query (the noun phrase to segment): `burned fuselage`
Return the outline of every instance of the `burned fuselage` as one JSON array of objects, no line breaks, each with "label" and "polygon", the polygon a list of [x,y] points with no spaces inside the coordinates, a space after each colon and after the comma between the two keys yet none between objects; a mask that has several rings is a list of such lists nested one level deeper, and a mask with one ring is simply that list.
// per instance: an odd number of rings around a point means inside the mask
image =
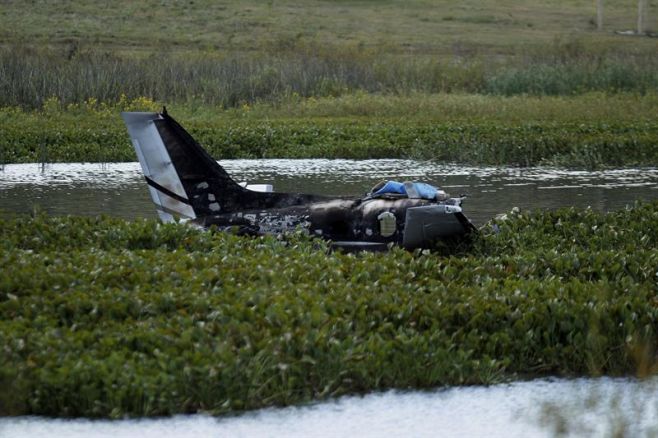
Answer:
[{"label": "burned fuselage", "polygon": [[250,210],[205,216],[193,221],[205,227],[213,225],[222,228],[230,229],[237,233],[254,235],[265,234],[277,234],[297,228],[307,230],[310,234],[347,245],[351,242],[367,242],[383,244],[393,243],[402,245],[407,248],[426,247],[437,239],[467,233],[472,226],[461,212],[461,208],[455,205],[439,204],[420,199],[334,199],[304,205],[280,208]]},{"label": "burned fuselage", "polygon": [[462,211],[460,198],[454,198],[419,195],[411,183],[405,183],[406,191],[399,184],[400,190],[396,193],[371,192],[360,198],[331,198],[320,195],[255,191],[236,183],[225,171],[176,121],[165,112],[161,113],[122,113],[155,204],[161,219],[165,221],[184,218],[204,227],[215,227],[249,235],[276,234],[297,229],[307,230],[311,235],[330,240],[339,246],[371,245],[375,247],[394,243],[409,248],[425,247],[442,238],[467,234],[474,229]]}]

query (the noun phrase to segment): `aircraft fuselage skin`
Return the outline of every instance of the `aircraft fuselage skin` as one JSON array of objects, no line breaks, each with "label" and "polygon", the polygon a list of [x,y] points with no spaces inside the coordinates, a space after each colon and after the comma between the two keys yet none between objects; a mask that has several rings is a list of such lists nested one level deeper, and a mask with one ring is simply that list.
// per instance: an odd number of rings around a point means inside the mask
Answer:
[{"label": "aircraft fuselage skin", "polygon": [[122,113],[149,187],[150,194],[162,220],[167,221],[183,218],[203,227],[212,227],[250,235],[277,234],[301,228],[314,236],[349,245],[370,244],[375,245],[398,244],[410,249],[430,246],[438,239],[468,234],[475,229],[462,211],[460,198],[449,198],[441,200],[389,195],[379,196],[367,195],[361,198],[331,198],[313,194],[263,192],[251,190],[236,183],[225,171],[176,121],[163,111],[163,113]]},{"label": "aircraft fuselage skin", "polygon": [[[466,233],[470,225],[458,206],[434,203],[421,199],[333,199],[292,207],[252,210],[205,216],[194,221],[203,227],[214,226],[225,229],[230,229],[241,234],[259,235],[266,234],[277,234],[296,229],[305,229],[312,235],[338,242],[348,242],[357,241],[377,243],[393,243],[403,245],[409,249],[428,246],[437,239]],[[391,213],[395,220],[394,229],[382,234],[381,217],[382,213]]]}]

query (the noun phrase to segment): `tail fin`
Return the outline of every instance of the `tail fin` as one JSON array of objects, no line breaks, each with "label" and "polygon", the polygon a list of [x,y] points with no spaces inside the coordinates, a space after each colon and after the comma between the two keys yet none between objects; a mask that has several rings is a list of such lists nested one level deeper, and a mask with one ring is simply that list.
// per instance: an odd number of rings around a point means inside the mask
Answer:
[{"label": "tail fin", "polygon": [[176,121],[165,112],[161,113],[135,112],[124,112],[122,115],[138,157],[153,200],[157,207],[159,216],[164,222],[173,221],[174,217],[195,218],[234,210],[241,196],[249,191],[233,181],[227,173]]}]

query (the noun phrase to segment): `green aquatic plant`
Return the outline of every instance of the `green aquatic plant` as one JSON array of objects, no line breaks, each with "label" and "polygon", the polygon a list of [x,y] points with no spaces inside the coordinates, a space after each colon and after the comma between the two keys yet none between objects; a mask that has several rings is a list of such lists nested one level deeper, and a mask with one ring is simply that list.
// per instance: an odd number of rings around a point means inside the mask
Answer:
[{"label": "green aquatic plant", "polygon": [[[268,119],[268,109],[258,109],[263,117],[243,117],[228,111],[222,117],[202,114],[201,119],[181,120],[192,135],[217,159],[249,158],[413,158],[486,165],[508,165],[521,166],[554,165],[587,168],[611,166],[649,166],[658,162],[658,126],[655,119],[618,120],[617,114],[603,120],[536,121],[532,119],[508,121],[493,115],[496,105],[523,103],[517,100],[473,102],[472,95],[456,99],[456,105],[473,103],[482,106],[481,110],[470,110],[478,117],[474,120],[460,120],[469,114],[466,110],[454,109],[459,120],[448,117],[444,120],[415,116],[407,119],[320,117],[296,119],[282,118]],[[122,107],[99,111],[64,110],[50,114],[0,109],[0,147],[7,163],[47,161],[52,162],[88,162],[135,161],[136,157],[123,124],[118,115]],[[551,118],[554,110],[582,107],[576,102],[566,105],[557,101],[540,112]],[[584,104],[587,109],[608,101],[604,98],[594,98]],[[651,108],[655,98],[646,98],[642,108]],[[413,106],[416,100],[405,101],[405,106]],[[628,103],[629,96],[620,103]]]},{"label": "green aquatic plant", "polygon": [[326,243],[298,235],[282,239],[274,237],[251,238],[146,220],[128,221],[113,218],[51,217],[0,219],[0,379],[11,398],[1,398],[2,414],[113,417],[206,411],[215,413],[302,402],[343,394],[390,388],[422,388],[448,385],[492,383],[507,379],[546,375],[619,375],[655,369],[655,359],[643,345],[655,345],[658,310],[656,304],[658,204],[654,202],[607,214],[572,208],[549,212],[513,212],[486,225],[469,247],[455,253],[394,249],[383,254],[330,252]]}]

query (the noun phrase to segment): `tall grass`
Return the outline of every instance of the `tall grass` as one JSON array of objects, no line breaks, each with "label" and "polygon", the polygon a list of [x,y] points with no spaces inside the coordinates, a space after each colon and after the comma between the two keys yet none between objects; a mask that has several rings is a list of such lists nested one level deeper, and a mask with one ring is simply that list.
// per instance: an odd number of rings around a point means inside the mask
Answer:
[{"label": "tall grass", "polygon": [[158,101],[204,103],[228,108],[258,101],[274,101],[280,98],[298,95],[306,97],[339,96],[359,90],[371,93],[483,93],[505,95],[531,94],[536,95],[569,95],[592,91],[614,92],[619,90],[645,92],[658,89],[658,57],[649,55],[637,58],[638,54],[614,54],[602,53],[594,56],[559,46],[547,55],[521,59],[492,60],[484,57],[468,57],[442,58],[430,55],[417,56],[383,53],[356,49],[333,51],[311,46],[278,49],[267,52],[200,53],[184,55],[165,53],[153,53],[144,57],[123,56],[113,52],[94,50],[76,51],[67,53],[22,47],[0,48],[0,105],[39,108],[49,98],[54,96],[64,103],[78,103],[93,98],[101,102],[117,102],[123,94],[131,98],[145,96]]},{"label": "tall grass", "polygon": [[608,59],[602,59],[597,62],[588,62],[574,63],[569,61],[552,64],[548,63],[542,63],[505,69],[485,79],[484,92],[499,95],[516,95],[521,94],[544,95],[572,95],[593,90],[602,90],[611,92],[632,91],[643,93],[655,90],[658,83],[658,73],[654,58],[651,69],[647,69],[644,61],[632,58],[615,57]]}]

